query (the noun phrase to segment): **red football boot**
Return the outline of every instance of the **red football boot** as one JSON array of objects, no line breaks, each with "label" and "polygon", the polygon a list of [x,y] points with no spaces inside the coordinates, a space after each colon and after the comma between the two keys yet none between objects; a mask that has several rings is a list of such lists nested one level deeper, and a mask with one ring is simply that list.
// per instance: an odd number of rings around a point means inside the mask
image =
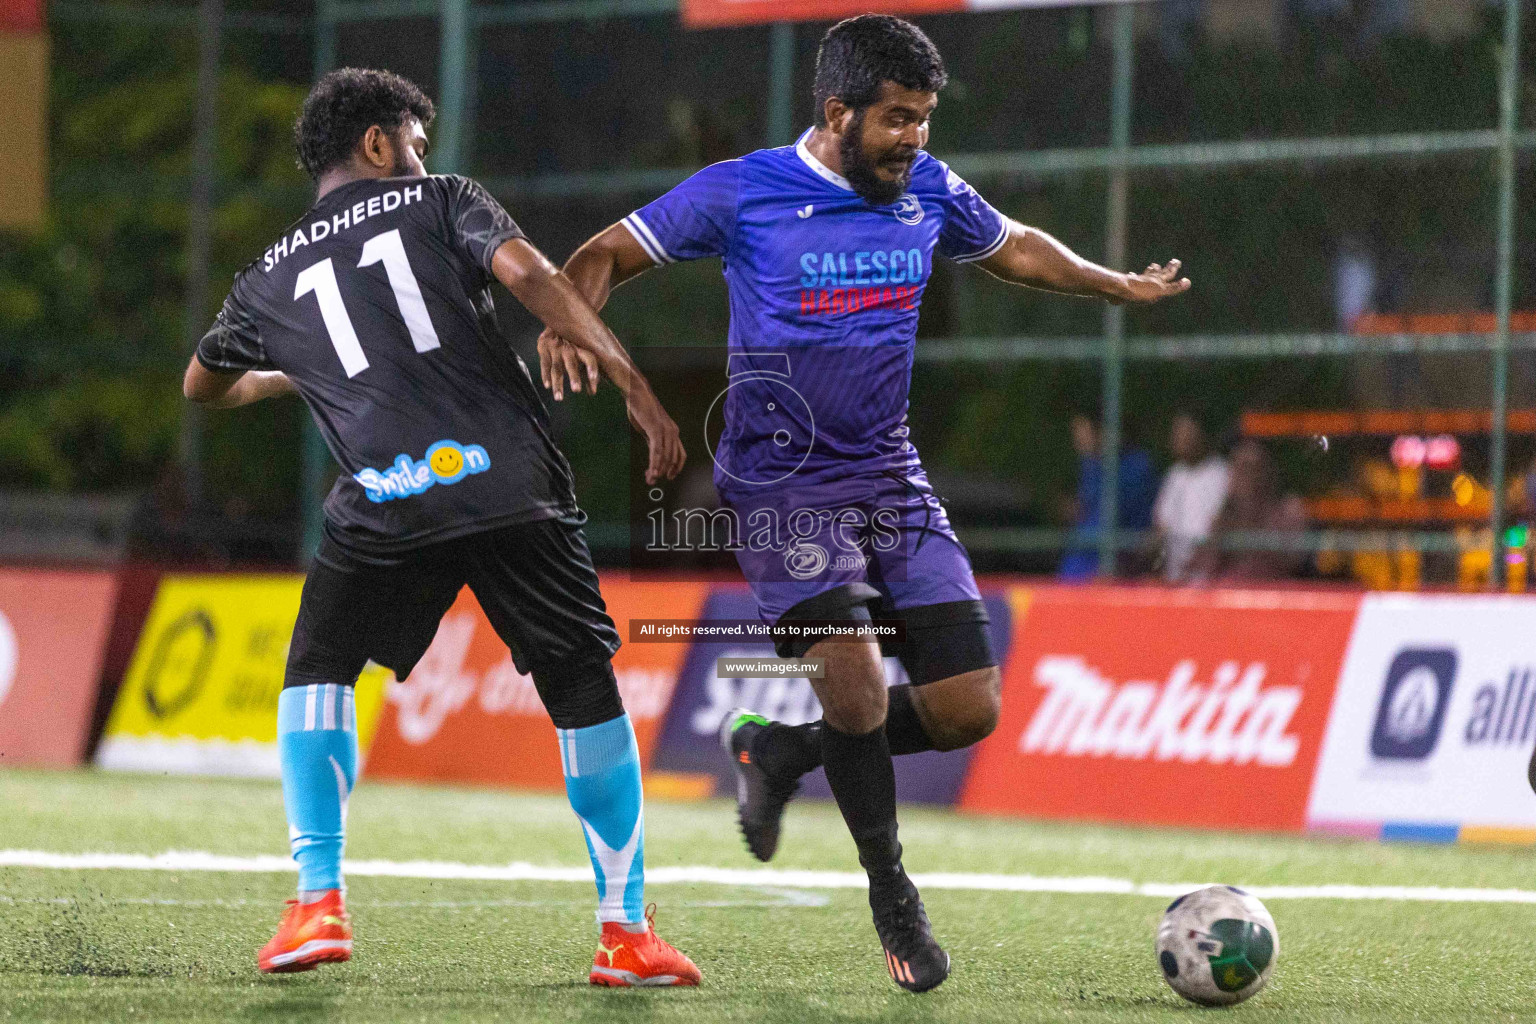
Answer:
[{"label": "red football boot", "polygon": [[285,973],[311,970],[323,963],[337,963],[350,961],[353,943],[353,933],[341,890],[328,890],[318,902],[307,904],[294,900],[287,901],[288,909],[275,936],[258,952],[258,967],[264,973]]},{"label": "red football boot", "polygon": [[590,984],[615,987],[697,986],[702,974],[690,959],[656,935],[653,922],[655,907],[653,903],[646,911],[647,930],[642,933],[631,933],[621,924],[609,922],[603,924],[601,937],[589,978]]}]

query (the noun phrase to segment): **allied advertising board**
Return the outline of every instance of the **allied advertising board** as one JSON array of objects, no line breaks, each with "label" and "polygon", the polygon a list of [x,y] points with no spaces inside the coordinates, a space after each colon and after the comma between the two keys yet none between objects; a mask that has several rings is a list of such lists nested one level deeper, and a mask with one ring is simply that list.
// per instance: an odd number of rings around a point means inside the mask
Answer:
[{"label": "allied advertising board", "polygon": [[[162,580],[112,711],[96,758],[106,769],[199,774],[277,776],[276,707],[303,582],[299,575],[252,575],[169,576]],[[382,700],[387,671],[370,664],[358,682],[355,703],[360,743],[366,752]]]},{"label": "allied advertising board", "polygon": [[1514,596],[1369,595],[1364,599],[1341,675],[1309,805],[1309,825],[1317,830],[1408,839],[1536,841],[1536,798],[1526,777],[1536,729],[1536,599]]},{"label": "allied advertising board", "polygon": [[77,763],[85,754],[117,584],[112,573],[0,569],[0,767],[23,765],[65,765]]},{"label": "allied advertising board", "polygon": [[1059,587],[1014,591],[1014,640],[1005,671],[1002,721],[974,757],[960,805],[971,810],[1058,818],[1239,829],[1302,830],[1313,771],[1359,598],[1349,595],[1254,591],[1169,591],[1155,588]]}]

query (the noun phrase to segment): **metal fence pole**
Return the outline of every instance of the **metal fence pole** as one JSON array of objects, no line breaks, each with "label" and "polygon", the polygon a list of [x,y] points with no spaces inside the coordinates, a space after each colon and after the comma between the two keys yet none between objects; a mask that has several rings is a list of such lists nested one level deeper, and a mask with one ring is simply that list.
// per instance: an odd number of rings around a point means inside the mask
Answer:
[{"label": "metal fence pole", "polygon": [[[185,328],[189,348],[195,346],[207,327],[207,299],[210,280],[211,230],[217,132],[217,103],[223,9],[223,0],[202,0],[198,14],[198,61],[194,143],[187,220]],[[187,499],[194,508],[201,506],[206,495],[203,462],[204,412],[198,405],[187,403],[183,409],[179,447]]]},{"label": "metal fence pole", "polygon": [[316,78],[335,66],[336,60],[336,48],[337,14],[334,0],[316,0],[316,6],[314,27],[315,33],[315,45],[313,57],[314,74]]},{"label": "metal fence pole", "polygon": [[[1118,539],[1118,478],[1123,408],[1124,338],[1124,307],[1110,304],[1103,313],[1104,342],[1101,423],[1101,487],[1098,543],[1099,575],[1112,576],[1116,570]],[[1116,270],[1124,264],[1127,246],[1128,174],[1124,161],[1129,149],[1133,73],[1134,11],[1130,4],[1121,4],[1113,13],[1113,66],[1111,128],[1111,146],[1118,159],[1109,181],[1106,217],[1105,263]]]},{"label": "metal fence pole", "polygon": [[434,170],[440,173],[459,173],[462,169],[463,142],[468,133],[464,121],[467,108],[467,58],[470,42],[469,0],[440,0],[439,111],[435,144]]},{"label": "metal fence pole", "polygon": [[770,54],[770,85],[767,132],[767,146],[786,146],[793,141],[794,124],[793,116],[795,48],[795,25],[788,22],[778,22],[771,25]]},{"label": "metal fence pole", "polygon": [[1506,513],[1508,383],[1511,333],[1510,318],[1512,301],[1515,216],[1515,165],[1514,156],[1519,76],[1520,0],[1505,0],[1504,48],[1499,102],[1500,108],[1499,143],[1496,160],[1499,182],[1496,295],[1497,335],[1493,353],[1491,467],[1493,553],[1492,582],[1496,587],[1505,575],[1503,533]]},{"label": "metal fence pole", "polygon": [[[302,494],[303,545],[302,556],[306,563],[318,549],[322,535],[323,519],[324,482],[330,462],[330,457],[321,434],[310,416],[305,415],[303,425]],[[336,60],[336,31],[337,17],[336,0],[316,0],[314,66],[313,70],[316,81],[333,68]]]}]

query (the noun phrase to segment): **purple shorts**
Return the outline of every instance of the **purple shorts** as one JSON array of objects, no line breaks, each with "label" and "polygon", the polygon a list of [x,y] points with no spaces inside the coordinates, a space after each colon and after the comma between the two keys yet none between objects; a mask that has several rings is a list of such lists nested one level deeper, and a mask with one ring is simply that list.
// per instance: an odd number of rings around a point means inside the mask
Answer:
[{"label": "purple shorts", "polygon": [[750,585],[763,621],[776,622],[795,606],[839,586],[861,583],[874,587],[889,607],[897,609],[980,599],[967,552],[954,534],[946,513],[920,465],[897,471],[875,472],[823,482],[796,482],[757,487],[728,482],[719,489],[723,504],[735,512],[743,543],[736,551],[737,561]]}]

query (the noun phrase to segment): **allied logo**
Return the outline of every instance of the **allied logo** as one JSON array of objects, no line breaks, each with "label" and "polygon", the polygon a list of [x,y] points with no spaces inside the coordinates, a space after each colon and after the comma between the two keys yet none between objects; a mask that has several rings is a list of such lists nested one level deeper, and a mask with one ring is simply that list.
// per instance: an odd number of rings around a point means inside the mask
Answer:
[{"label": "allied logo", "polygon": [[797,217],[801,219],[807,219],[814,213],[814,204],[809,204],[802,209],[797,210]]},{"label": "allied logo", "polygon": [[1371,753],[1378,758],[1402,760],[1423,760],[1432,753],[1441,734],[1458,663],[1457,652],[1448,648],[1407,648],[1398,652],[1389,666],[1370,742]]},{"label": "allied logo", "polygon": [[924,210],[918,199],[910,192],[900,197],[895,204],[894,211],[895,216],[901,223],[909,225],[917,225],[924,219]]},{"label": "allied logo", "polygon": [[786,571],[797,580],[809,580],[818,576],[826,569],[830,562],[830,557],[826,549],[820,545],[806,540],[801,540],[787,548],[785,555]]},{"label": "allied logo", "polygon": [[453,485],[468,476],[490,469],[491,462],[484,448],[478,445],[463,445],[451,440],[442,440],[428,447],[424,460],[414,460],[402,452],[388,469],[380,470],[366,467],[354,475],[354,479],[363,487],[369,500],[378,503],[418,495],[438,484]]}]

